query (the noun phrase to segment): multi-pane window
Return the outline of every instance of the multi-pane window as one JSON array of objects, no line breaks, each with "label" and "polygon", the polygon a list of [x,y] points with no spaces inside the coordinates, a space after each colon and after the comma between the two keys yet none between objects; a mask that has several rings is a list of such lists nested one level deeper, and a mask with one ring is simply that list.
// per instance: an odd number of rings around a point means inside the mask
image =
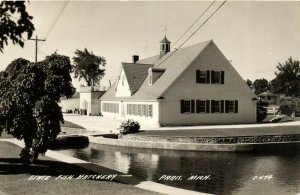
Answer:
[{"label": "multi-pane window", "polygon": [[138,116],[151,117],[153,116],[152,105],[146,104],[127,104],[127,114],[130,115]]},{"label": "multi-pane window", "polygon": [[215,71],[211,73],[215,74],[212,76],[213,80],[212,82],[215,83],[221,83],[221,72],[219,71]]},{"label": "multi-pane window", "polygon": [[224,84],[224,71],[216,71],[210,70],[204,71],[200,70],[196,70],[196,83],[208,83],[215,84],[213,83],[220,84]]},{"label": "multi-pane window", "polygon": [[238,113],[238,100],[195,100],[191,99],[193,100],[181,100],[181,113],[228,113]]},{"label": "multi-pane window", "polygon": [[226,100],[225,103],[225,112],[228,113],[238,113],[238,101],[236,100]]},{"label": "multi-pane window", "polygon": [[188,113],[191,112],[191,101],[189,100],[184,100],[183,103],[183,112],[187,113],[188,111]]},{"label": "multi-pane window", "polygon": [[212,112],[216,113],[217,112],[221,112],[221,102],[219,101],[212,101]]},{"label": "multi-pane window", "polygon": [[233,113],[235,110],[235,102],[233,101],[228,101],[227,106],[228,113]]},{"label": "multi-pane window", "polygon": [[210,78],[210,71],[203,71],[197,70],[196,73],[196,83],[209,83],[210,81],[209,82]]},{"label": "multi-pane window", "polygon": [[200,100],[198,105],[199,107],[199,112],[206,112],[206,101]]},{"label": "multi-pane window", "polygon": [[102,106],[102,111],[105,112],[115,113],[119,113],[119,104],[117,103],[103,103]]}]

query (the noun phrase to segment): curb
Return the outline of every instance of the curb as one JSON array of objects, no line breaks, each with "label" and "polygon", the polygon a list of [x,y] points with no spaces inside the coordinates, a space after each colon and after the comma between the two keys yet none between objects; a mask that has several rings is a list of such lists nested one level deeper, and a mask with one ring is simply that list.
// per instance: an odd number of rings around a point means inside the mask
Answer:
[{"label": "curb", "polygon": [[296,147],[300,148],[300,141],[280,142],[253,143],[221,144],[216,144],[194,143],[185,143],[167,142],[145,141],[115,139],[105,138],[103,137],[87,136],[90,143],[118,146],[125,147],[145,148],[152,149],[163,149],[174,150],[197,151],[215,151],[240,152],[245,151],[245,152],[265,150],[276,150],[281,147]]}]

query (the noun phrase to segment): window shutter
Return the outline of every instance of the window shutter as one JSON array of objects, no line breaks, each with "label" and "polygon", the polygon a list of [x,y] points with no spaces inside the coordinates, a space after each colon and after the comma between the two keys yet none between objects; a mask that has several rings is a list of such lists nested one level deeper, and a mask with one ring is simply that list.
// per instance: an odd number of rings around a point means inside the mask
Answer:
[{"label": "window shutter", "polygon": [[195,113],[195,100],[191,100],[191,113]]},{"label": "window shutter", "polygon": [[206,83],[210,83],[210,71],[208,69],[206,72]]},{"label": "window shutter", "polygon": [[221,113],[224,113],[224,100],[221,100]]},{"label": "window shutter", "polygon": [[235,113],[238,113],[238,100],[235,100]]},{"label": "window shutter", "polygon": [[184,100],[181,100],[181,113],[184,113]]},{"label": "window shutter", "polygon": [[196,70],[196,83],[200,83],[200,70]]},{"label": "window shutter", "polygon": [[196,100],[196,113],[200,113],[200,100]]},{"label": "window shutter", "polygon": [[210,113],[210,101],[208,100],[206,100],[206,113]]},{"label": "window shutter", "polygon": [[225,103],[225,113],[228,113],[228,100],[226,100]]},{"label": "window shutter", "polygon": [[214,104],[214,100],[211,100],[211,113],[214,113],[214,109],[213,108]]},{"label": "window shutter", "polygon": [[211,71],[211,83],[214,83],[215,71]]},{"label": "window shutter", "polygon": [[221,84],[224,84],[224,71],[221,71]]}]

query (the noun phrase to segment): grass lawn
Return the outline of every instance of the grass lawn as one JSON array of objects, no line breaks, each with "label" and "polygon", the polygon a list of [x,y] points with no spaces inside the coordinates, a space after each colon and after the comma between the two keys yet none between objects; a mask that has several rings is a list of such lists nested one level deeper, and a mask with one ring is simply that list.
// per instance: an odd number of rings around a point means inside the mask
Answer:
[{"label": "grass lawn", "polygon": [[[21,148],[8,142],[0,141],[0,194],[28,195],[53,194],[65,195],[72,194],[78,195],[85,194],[126,194],[130,195],[148,194],[158,194],[152,192],[136,188],[132,186],[113,182],[94,180],[78,180],[74,179],[70,180],[54,180],[59,175],[68,175],[91,174],[96,174],[92,172],[68,163],[59,162],[47,157],[41,156],[37,162],[29,166],[22,164],[19,158],[19,155]],[[32,175],[42,175],[51,176],[48,181],[28,180]]]}]

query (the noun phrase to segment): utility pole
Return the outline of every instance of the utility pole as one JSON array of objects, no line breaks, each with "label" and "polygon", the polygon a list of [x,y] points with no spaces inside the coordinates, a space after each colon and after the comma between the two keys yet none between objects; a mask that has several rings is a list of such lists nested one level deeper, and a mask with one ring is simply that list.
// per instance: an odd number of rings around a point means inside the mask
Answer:
[{"label": "utility pole", "polygon": [[37,55],[38,45],[38,41],[47,41],[44,39],[38,39],[38,37],[37,35],[35,39],[28,39],[30,40],[34,40],[36,44],[35,51],[35,62],[37,62]]}]

